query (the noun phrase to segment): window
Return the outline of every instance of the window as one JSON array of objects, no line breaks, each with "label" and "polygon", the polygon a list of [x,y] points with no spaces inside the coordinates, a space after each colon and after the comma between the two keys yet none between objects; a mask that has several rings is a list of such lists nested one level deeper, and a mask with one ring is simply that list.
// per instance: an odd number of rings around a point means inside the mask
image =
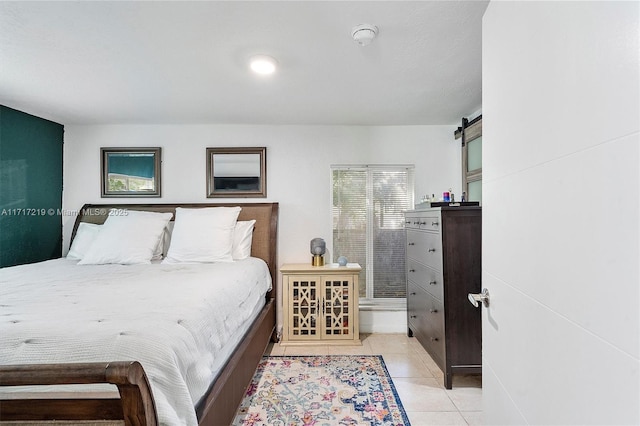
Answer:
[{"label": "window", "polygon": [[332,166],[333,262],[340,256],[346,256],[350,262],[357,262],[363,267],[359,277],[361,304],[379,304],[389,307],[404,301],[406,296],[404,211],[413,208],[414,183],[413,178],[413,166]]},{"label": "window", "polygon": [[467,201],[482,201],[482,116],[480,116],[470,122],[463,118],[463,125],[461,133],[462,139],[462,174],[463,190],[466,194]]}]

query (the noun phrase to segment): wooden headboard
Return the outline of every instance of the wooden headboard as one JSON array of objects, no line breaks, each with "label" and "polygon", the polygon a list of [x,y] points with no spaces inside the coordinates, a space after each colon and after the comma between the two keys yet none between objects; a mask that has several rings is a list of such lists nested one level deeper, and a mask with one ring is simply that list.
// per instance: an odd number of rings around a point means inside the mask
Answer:
[{"label": "wooden headboard", "polygon": [[[120,209],[139,210],[157,212],[170,212],[174,215],[171,220],[175,219],[175,207],[192,208],[217,207],[229,207],[238,206],[242,208],[237,220],[247,220],[256,219],[252,243],[251,256],[263,259],[268,265],[272,279],[272,287],[276,289],[277,271],[277,237],[278,203],[194,203],[190,204],[85,204],[76,219],[71,237],[71,242],[75,236],[80,222],[103,224],[112,209]],[[267,296],[274,297],[275,289]]]}]

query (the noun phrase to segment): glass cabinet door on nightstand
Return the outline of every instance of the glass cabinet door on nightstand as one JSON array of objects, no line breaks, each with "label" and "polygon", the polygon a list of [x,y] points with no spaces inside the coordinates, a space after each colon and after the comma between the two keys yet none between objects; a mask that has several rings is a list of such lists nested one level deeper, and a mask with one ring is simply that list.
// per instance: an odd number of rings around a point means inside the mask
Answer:
[{"label": "glass cabinet door on nightstand", "polygon": [[317,317],[320,306],[320,298],[321,294],[320,285],[320,277],[306,276],[290,276],[288,284],[289,314],[289,335],[290,339],[301,340],[311,340],[320,339],[321,334],[319,330]]},{"label": "glass cabinet door on nightstand", "polygon": [[352,281],[351,277],[329,276],[331,277],[323,277],[322,298],[322,338],[333,339],[353,339],[351,324],[353,312],[351,308],[352,305],[350,289],[352,286]]}]

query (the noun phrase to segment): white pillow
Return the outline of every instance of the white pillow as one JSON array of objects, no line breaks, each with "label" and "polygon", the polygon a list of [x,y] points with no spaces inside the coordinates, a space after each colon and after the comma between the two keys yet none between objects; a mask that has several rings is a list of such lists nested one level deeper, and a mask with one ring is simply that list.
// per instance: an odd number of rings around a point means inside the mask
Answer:
[{"label": "white pillow", "polygon": [[235,225],[232,249],[232,256],[233,260],[240,260],[248,258],[251,254],[252,239],[254,227],[256,220],[252,220],[248,221],[238,221]]},{"label": "white pillow", "polygon": [[225,207],[197,208],[191,209],[177,207],[174,227],[171,237],[171,243],[166,257],[162,263],[195,262],[199,263],[218,262],[233,262],[232,252],[233,234],[238,216],[241,211],[241,207]]},{"label": "white pillow", "polygon": [[[233,260],[241,260],[250,256],[251,254],[252,239],[254,227],[256,220],[251,220],[249,221],[238,221],[235,226],[232,247],[232,256]],[[175,223],[171,220],[164,229],[163,237],[155,251],[153,259],[157,259],[162,257],[166,257],[171,241],[171,237]]]},{"label": "white pillow", "polygon": [[[81,259],[95,239],[102,226],[102,225],[81,222],[79,226],[67,256],[70,259]],[[152,260],[158,260],[165,256],[168,249],[172,231],[173,229],[173,222],[169,222],[165,228],[162,235],[157,244],[154,250]]]},{"label": "white pillow", "polygon": [[79,225],[69,251],[66,257],[70,259],[82,259],[84,255],[92,244],[100,231],[101,225],[82,222]]},{"label": "white pillow", "polygon": [[116,214],[110,214],[95,240],[78,264],[82,265],[91,264],[127,264],[150,263],[163,232],[172,215],[171,213],[162,213],[128,210],[118,210]]}]

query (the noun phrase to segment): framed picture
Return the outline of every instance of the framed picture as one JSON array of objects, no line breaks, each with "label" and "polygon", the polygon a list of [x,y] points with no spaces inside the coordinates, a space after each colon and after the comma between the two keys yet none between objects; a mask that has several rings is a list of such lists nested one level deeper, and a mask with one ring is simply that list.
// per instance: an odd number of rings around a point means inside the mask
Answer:
[{"label": "framed picture", "polygon": [[161,147],[151,148],[101,148],[101,197],[161,197]]},{"label": "framed picture", "polygon": [[249,197],[266,197],[266,184],[267,180],[266,169],[266,147],[229,147],[225,148],[206,148],[207,162],[207,198],[228,197],[244,198]]}]

